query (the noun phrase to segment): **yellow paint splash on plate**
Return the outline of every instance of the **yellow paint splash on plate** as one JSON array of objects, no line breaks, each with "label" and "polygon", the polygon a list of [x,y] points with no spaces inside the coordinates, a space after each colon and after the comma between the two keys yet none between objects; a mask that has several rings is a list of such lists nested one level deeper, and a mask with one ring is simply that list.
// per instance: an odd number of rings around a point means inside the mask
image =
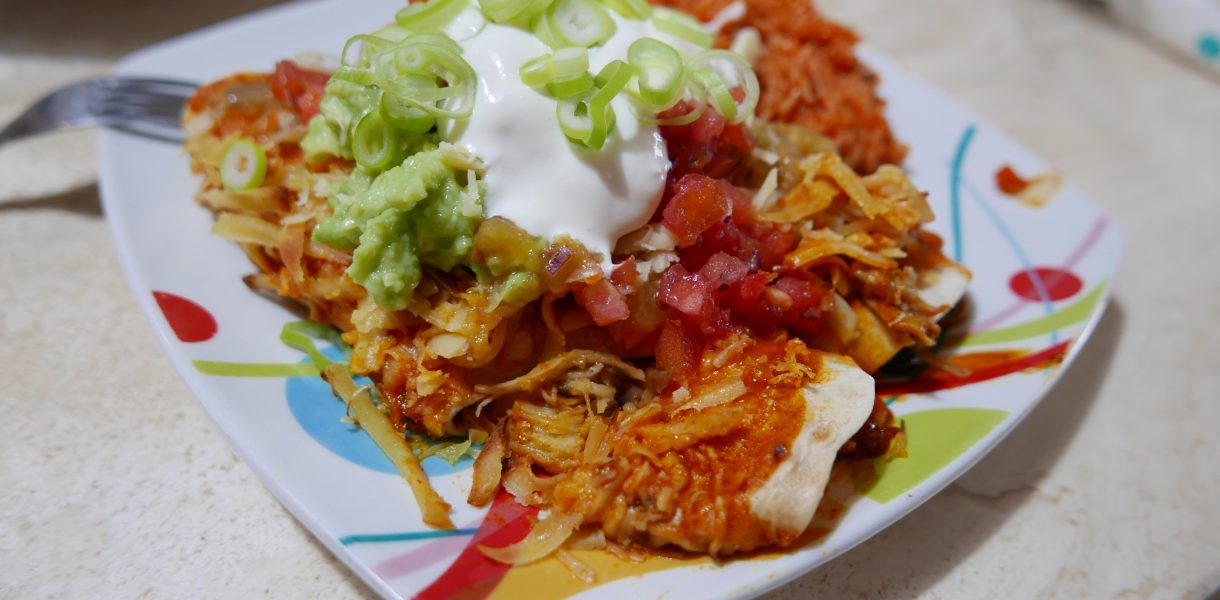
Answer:
[{"label": "yellow paint splash on plate", "polygon": [[711,564],[712,560],[707,557],[653,555],[639,563],[622,560],[604,551],[598,550],[570,551],[572,555],[596,572],[596,583],[592,586],[579,580],[558,560],[553,557],[534,563],[514,568],[507,573],[490,597],[494,600],[528,598],[532,600],[545,600],[551,598],[564,598],[587,590],[594,586],[629,577],[681,567]]},{"label": "yellow paint splash on plate", "polygon": [[[490,600],[527,598],[534,600],[546,600],[554,598],[565,598],[613,581],[681,567],[713,565],[718,562],[706,556],[673,551],[657,551],[641,562],[636,563],[621,559],[603,550],[569,551],[572,555],[594,571],[597,580],[592,584],[583,583],[555,557],[511,569],[489,596]],[[861,497],[861,491],[872,483],[876,468],[872,461],[840,461],[834,467],[821,501],[808,530],[787,548],[762,550],[733,556],[729,561],[771,561],[821,542],[846,514],[851,504]]]},{"label": "yellow paint splash on plate", "polygon": [[884,464],[879,470],[878,479],[866,493],[867,497],[881,503],[888,502],[913,488],[965,452],[1003,421],[1008,415],[1007,411],[997,409],[977,408],[948,408],[918,412],[902,417],[907,433],[907,457]]}]

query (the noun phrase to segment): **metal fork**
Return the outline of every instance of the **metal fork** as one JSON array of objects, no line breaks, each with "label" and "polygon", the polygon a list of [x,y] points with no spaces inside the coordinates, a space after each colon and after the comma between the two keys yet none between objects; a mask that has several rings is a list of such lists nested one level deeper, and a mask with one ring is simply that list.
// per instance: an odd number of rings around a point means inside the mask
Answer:
[{"label": "metal fork", "polygon": [[162,141],[180,143],[184,140],[180,121],[186,100],[197,88],[196,83],[152,78],[105,77],[69,85],[45,96],[0,131],[0,145],[29,136],[60,129],[93,125],[108,127]]}]

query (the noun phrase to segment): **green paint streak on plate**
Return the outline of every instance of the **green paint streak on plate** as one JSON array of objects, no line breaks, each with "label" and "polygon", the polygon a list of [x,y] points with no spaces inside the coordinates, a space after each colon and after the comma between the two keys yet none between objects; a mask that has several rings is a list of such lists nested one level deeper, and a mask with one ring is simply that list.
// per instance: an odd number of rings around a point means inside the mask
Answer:
[{"label": "green paint streak on plate", "polygon": [[990,330],[967,336],[960,342],[960,346],[1004,343],[1027,339],[1052,332],[1087,319],[1097,304],[1105,287],[1104,280],[1086,295],[1063,309],[1034,320],[1008,327]]},{"label": "green paint streak on plate", "polygon": [[1008,415],[1007,411],[996,409],[970,408],[949,408],[917,412],[903,417],[907,435],[907,457],[889,462],[880,468],[879,478],[867,492],[866,496],[880,503],[886,503],[901,495],[922,482],[966,451],[1003,421]]},{"label": "green paint streak on plate", "polygon": [[245,363],[199,360],[194,360],[193,365],[201,374],[230,377],[278,377],[315,376],[319,374],[319,370],[313,365],[308,363]]}]

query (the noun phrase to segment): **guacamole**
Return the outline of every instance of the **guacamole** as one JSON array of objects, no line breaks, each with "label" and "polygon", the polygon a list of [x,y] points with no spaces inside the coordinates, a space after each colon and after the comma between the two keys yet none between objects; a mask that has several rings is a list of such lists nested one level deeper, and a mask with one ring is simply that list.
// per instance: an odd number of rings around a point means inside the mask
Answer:
[{"label": "guacamole", "polygon": [[346,272],[370,293],[379,305],[392,311],[405,308],[421,277],[421,265],[446,270],[469,263],[474,229],[482,219],[484,183],[464,168],[471,158],[455,146],[443,145],[414,154],[397,166],[376,175],[358,166],[352,174],[328,199],[334,214],[314,229],[313,240],[353,252],[353,262]]}]

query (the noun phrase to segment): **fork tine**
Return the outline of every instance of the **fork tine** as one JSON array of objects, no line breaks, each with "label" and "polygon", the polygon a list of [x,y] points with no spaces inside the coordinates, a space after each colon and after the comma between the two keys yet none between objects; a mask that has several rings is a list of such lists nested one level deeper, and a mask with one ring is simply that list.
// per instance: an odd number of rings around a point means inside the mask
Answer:
[{"label": "fork tine", "polygon": [[176,101],[183,102],[195,92],[195,86],[181,82],[167,82],[156,80],[116,80],[108,82],[101,87],[100,97],[103,101],[130,102],[138,101],[147,98],[164,98]]},{"label": "fork tine", "polygon": [[196,83],[182,81],[156,78],[128,77],[109,77],[99,80],[104,87],[118,90],[159,91],[176,95],[189,95],[194,93],[198,87]]},{"label": "fork tine", "polygon": [[115,97],[101,98],[96,105],[97,109],[103,111],[119,108],[145,108],[153,110],[164,107],[180,110],[185,104],[185,99],[180,97],[147,94],[143,95],[131,95]]},{"label": "fork tine", "polygon": [[118,108],[97,113],[99,117],[108,122],[120,120],[158,119],[178,122],[181,118],[181,108],[164,108],[156,110],[150,110],[145,108],[133,107],[126,108]]},{"label": "fork tine", "polygon": [[0,131],[0,144],[50,130],[85,125],[103,125],[162,140],[181,141],[180,119],[186,100],[198,89],[195,83],[151,77],[105,77],[73,84],[52,92],[40,99]]}]

